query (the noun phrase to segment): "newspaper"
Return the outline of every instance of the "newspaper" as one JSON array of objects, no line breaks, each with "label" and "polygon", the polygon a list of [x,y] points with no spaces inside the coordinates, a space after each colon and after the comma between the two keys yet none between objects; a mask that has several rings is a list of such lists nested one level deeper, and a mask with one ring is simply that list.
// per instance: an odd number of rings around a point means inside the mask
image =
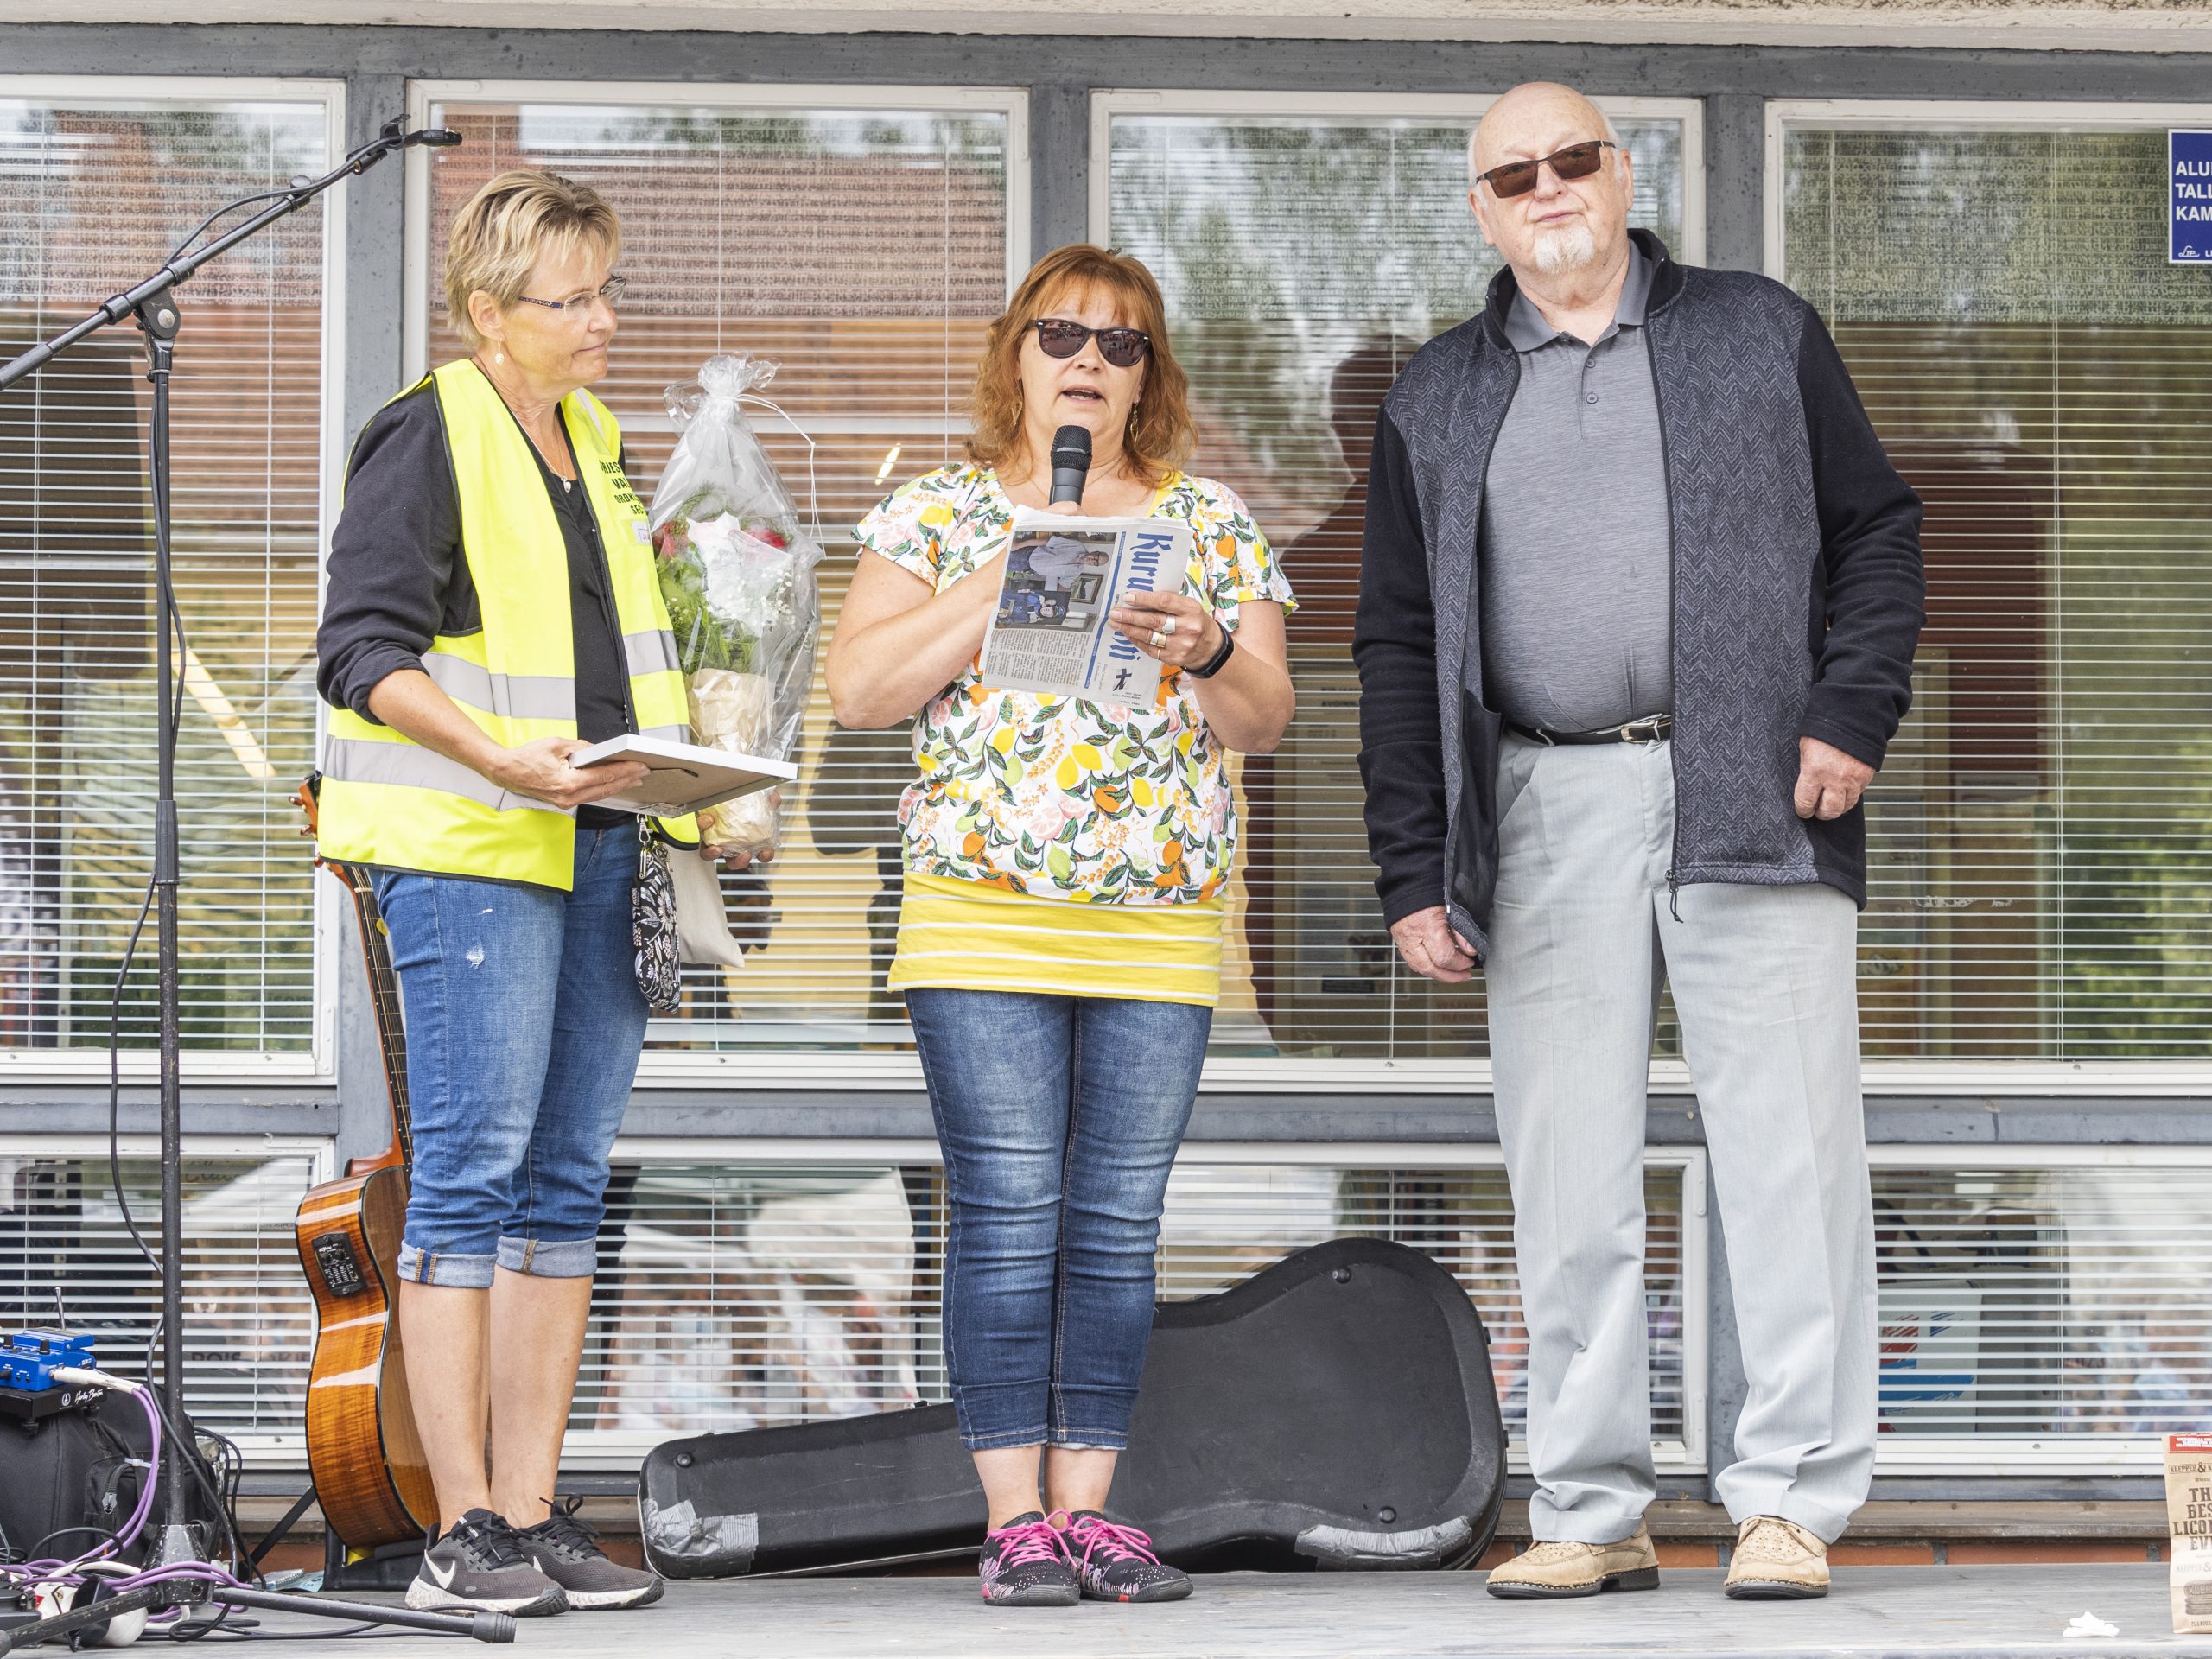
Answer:
[{"label": "newspaper", "polygon": [[2174,1631],[2182,1634],[2212,1634],[2212,1433],[2183,1433],[2166,1436],[2164,1469],[2170,1528],[2169,1575]]},{"label": "newspaper", "polygon": [[1185,523],[1161,518],[1085,518],[1017,508],[1002,568],[997,607],[984,642],[979,672],[984,685],[1140,707],[1150,705],[1156,695],[1160,664],[1126,639],[1108,618],[1119,596],[1129,591],[1179,591],[1192,550],[1192,531]]}]

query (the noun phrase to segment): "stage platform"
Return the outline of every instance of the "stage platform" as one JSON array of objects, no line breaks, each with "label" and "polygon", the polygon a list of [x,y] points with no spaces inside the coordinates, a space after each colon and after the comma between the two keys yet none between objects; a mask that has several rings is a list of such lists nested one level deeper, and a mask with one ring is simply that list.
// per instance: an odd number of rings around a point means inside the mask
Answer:
[{"label": "stage platform", "polygon": [[[675,1585],[658,1606],[628,1614],[578,1612],[524,1623],[515,1649],[550,1656],[651,1654],[653,1659],[1335,1659],[1482,1656],[1484,1659],[1565,1659],[1574,1654],[1649,1654],[1732,1659],[1785,1655],[1946,1656],[2212,1655],[2212,1638],[2177,1638],[2170,1633],[2165,1567],[2149,1565],[1838,1568],[1834,1592],[1815,1603],[1732,1603],[1722,1598],[1718,1570],[1666,1570],[1660,1590],[1543,1605],[1490,1599],[1478,1573],[1386,1575],[1227,1575],[1203,1578],[1191,1602],[1149,1608],[1087,1604],[1073,1610],[986,1610],[969,1579],[928,1578],[756,1580]],[[382,1637],[359,1649],[382,1659],[493,1651],[469,1642]],[[356,1648],[350,1642],[257,1642],[256,1659],[326,1659]],[[2062,1635],[2070,1618],[2086,1610],[2120,1627],[2118,1639],[2069,1643]],[[306,1632],[319,1622],[273,1617],[263,1630]]]}]

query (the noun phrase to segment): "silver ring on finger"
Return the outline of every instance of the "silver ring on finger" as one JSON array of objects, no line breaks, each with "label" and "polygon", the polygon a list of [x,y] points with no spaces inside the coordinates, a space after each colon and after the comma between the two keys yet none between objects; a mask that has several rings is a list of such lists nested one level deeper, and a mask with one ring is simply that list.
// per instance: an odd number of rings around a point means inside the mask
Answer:
[{"label": "silver ring on finger", "polygon": [[1164,637],[1173,637],[1177,631],[1178,618],[1170,613],[1160,624],[1158,632]]}]

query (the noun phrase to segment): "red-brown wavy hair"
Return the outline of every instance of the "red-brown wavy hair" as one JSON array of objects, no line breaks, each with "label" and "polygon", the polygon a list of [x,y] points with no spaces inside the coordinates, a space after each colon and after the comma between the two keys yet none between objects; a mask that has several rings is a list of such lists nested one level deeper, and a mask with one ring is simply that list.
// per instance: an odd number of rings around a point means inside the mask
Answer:
[{"label": "red-brown wavy hair", "polygon": [[1029,326],[1071,297],[1103,292],[1112,297],[1119,321],[1148,334],[1151,346],[1142,390],[1124,439],[1124,454],[1133,473],[1154,484],[1189,459],[1197,442],[1196,426],[1188,410],[1188,381],[1169,347],[1164,303],[1153,274],[1141,261],[1090,244],[1063,245],[1035,262],[987,334],[971,395],[971,432],[966,447],[972,461],[995,468],[1025,452],[1019,357]]}]

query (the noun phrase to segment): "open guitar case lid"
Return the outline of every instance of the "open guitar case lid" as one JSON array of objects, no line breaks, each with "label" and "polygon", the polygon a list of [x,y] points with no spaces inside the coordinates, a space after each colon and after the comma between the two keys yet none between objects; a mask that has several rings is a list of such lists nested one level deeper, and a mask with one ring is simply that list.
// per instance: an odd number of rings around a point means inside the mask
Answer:
[{"label": "open guitar case lid", "polygon": [[[1506,1447],[1482,1324],[1463,1288],[1430,1257],[1384,1240],[1345,1237],[1300,1251],[1222,1294],[1159,1306],[1132,1430],[1107,1507],[1112,1516],[1147,1529],[1161,1558],[1191,1570],[1455,1568],[1478,1558],[1493,1537],[1503,1496]],[[654,1449],[639,1483],[641,1531],[649,1564],[671,1579],[828,1570],[976,1551],[986,1526],[986,1505],[949,1403],[897,1412],[677,1440]]]}]

